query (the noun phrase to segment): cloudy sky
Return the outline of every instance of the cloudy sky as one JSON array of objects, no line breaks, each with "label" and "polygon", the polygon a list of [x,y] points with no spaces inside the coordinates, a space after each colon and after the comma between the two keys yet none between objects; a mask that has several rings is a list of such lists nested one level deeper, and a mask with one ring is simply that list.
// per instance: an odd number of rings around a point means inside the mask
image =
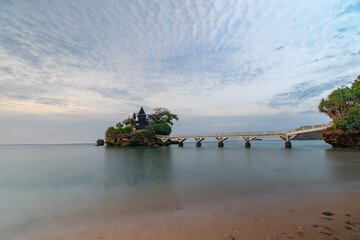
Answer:
[{"label": "cloudy sky", "polygon": [[154,107],[166,107],[180,116],[173,129],[173,133],[232,132],[241,131],[290,129],[305,125],[325,123],[330,120],[316,111],[320,99],[339,86],[347,85],[360,74],[360,0],[328,0],[324,1],[296,0],[287,1],[225,0],[124,0],[114,1],[86,0],[82,1],[64,0],[0,0],[0,143],[13,142],[75,142],[94,141],[98,138],[103,138],[106,128],[125,118],[143,106],[148,114]]}]

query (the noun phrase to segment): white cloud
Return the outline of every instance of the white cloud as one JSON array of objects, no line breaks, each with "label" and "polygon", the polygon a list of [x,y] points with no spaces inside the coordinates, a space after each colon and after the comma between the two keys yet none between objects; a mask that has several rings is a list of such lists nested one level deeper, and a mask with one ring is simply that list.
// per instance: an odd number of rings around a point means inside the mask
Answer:
[{"label": "white cloud", "polygon": [[[149,109],[158,106],[165,106],[181,115],[206,116],[240,116],[278,113],[290,109],[277,97],[279,109],[272,109],[263,103],[304,83],[312,82],[314,86],[322,86],[333,79],[355,77],[360,60],[360,27],[357,23],[360,12],[356,1],[222,1],[192,0],[174,1],[146,0],[122,1],[52,1],[21,0],[14,2],[3,2],[0,9],[0,99],[21,105],[86,116],[100,114],[108,118],[116,116],[125,117],[142,105]],[[297,112],[316,108],[316,101],[327,92],[314,87],[305,93],[307,99],[302,106],[294,106],[290,111]]]}]

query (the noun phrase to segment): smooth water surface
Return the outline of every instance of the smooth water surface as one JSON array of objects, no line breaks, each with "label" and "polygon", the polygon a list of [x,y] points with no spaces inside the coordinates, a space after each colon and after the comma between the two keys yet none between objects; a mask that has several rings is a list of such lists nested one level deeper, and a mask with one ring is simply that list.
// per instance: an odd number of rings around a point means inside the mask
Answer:
[{"label": "smooth water surface", "polygon": [[91,145],[38,145],[0,146],[0,235],[10,229],[17,229],[32,223],[56,216],[64,216],[110,206],[125,210],[153,204],[161,205],[165,207],[172,204],[187,204],[219,200],[223,198],[257,196],[278,193],[290,193],[302,189],[310,189],[318,185],[351,184],[360,185],[360,152],[355,150],[334,150],[322,141],[293,141],[293,149],[284,149],[284,141],[268,141],[253,141],[250,149],[244,148],[244,142],[226,141],[224,148],[218,148],[216,142],[203,143],[201,148],[196,148],[194,143],[186,142],[182,148],[176,145],[168,147],[136,147],[130,148],[98,147]]}]

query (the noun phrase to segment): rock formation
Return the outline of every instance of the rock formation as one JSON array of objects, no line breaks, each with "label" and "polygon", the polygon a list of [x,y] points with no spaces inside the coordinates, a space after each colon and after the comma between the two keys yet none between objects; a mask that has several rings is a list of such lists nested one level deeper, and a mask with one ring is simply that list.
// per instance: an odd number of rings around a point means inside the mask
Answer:
[{"label": "rock formation", "polygon": [[117,133],[110,129],[106,132],[106,142],[107,146],[117,146],[121,147],[136,146],[150,146],[165,145],[174,144],[178,142],[172,141],[168,141],[167,143],[163,143],[160,139],[155,138],[154,134],[150,131],[146,130],[141,130],[133,131],[129,133]]},{"label": "rock formation", "polygon": [[360,149],[360,131],[352,132],[347,132],[343,130],[336,130],[329,128],[324,130],[323,131],[323,137],[325,142],[330,144],[334,147],[345,148],[349,148]]}]

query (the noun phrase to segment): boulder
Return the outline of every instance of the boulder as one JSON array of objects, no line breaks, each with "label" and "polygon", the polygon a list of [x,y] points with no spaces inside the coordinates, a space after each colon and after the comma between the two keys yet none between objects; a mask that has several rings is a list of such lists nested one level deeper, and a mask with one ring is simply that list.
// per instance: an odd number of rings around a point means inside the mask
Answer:
[{"label": "boulder", "polygon": [[103,139],[98,139],[97,142],[97,144],[95,145],[99,146],[103,146],[105,142],[104,141]]}]

